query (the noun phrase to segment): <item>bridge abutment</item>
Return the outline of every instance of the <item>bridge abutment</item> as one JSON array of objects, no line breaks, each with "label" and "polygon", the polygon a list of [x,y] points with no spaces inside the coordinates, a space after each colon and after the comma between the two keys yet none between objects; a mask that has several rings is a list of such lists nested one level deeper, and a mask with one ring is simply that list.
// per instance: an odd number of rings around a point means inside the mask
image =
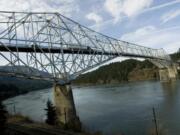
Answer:
[{"label": "bridge abutment", "polygon": [[159,69],[159,73],[160,81],[164,82],[168,82],[171,81],[176,80],[178,75],[177,70],[178,69],[174,66],[171,66],[167,68],[163,68]]},{"label": "bridge abutment", "polygon": [[64,125],[69,128],[72,128],[76,130],[80,130],[81,129],[81,125],[78,115],[77,117],[74,101],[73,96],[72,89],[70,84],[66,85],[54,84],[54,99],[57,115],[58,124]]}]

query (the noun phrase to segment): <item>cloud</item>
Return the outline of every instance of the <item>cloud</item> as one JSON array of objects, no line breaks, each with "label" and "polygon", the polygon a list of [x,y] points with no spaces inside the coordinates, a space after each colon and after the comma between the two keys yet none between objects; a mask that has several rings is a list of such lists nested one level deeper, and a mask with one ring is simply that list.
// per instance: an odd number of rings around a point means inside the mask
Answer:
[{"label": "cloud", "polygon": [[132,17],[137,15],[144,9],[149,7],[153,2],[153,0],[106,0],[104,4],[104,6],[106,10],[107,11],[114,17],[115,21],[115,23],[119,21],[120,21],[123,16]]},{"label": "cloud", "polygon": [[121,0],[106,0],[104,5],[106,10],[114,17],[116,22],[120,19],[120,16],[122,12],[122,8],[121,8],[123,4]]},{"label": "cloud", "polygon": [[[159,5],[144,9],[145,10],[140,10],[142,11],[137,14],[139,15],[140,14],[144,14],[148,12],[153,12],[151,11],[159,10],[166,7],[174,5],[180,3],[180,0],[174,0],[176,1],[172,1],[164,3]],[[117,19],[115,15],[113,18],[114,19],[109,19],[102,22],[99,26],[100,27],[102,28],[100,29],[105,28],[109,25],[112,25],[113,22],[117,22],[119,19],[119,21],[124,18],[127,18],[127,16],[121,16],[121,17],[120,19],[117,13]],[[96,24],[89,27],[91,27],[91,28],[95,29],[96,28]],[[111,9],[112,11],[113,13],[113,8]],[[108,7],[108,4],[107,5]],[[107,12],[107,9],[106,10]]]},{"label": "cloud", "polygon": [[176,18],[176,17],[180,16],[180,10],[172,10],[164,14],[161,18],[162,22],[165,23],[171,20]]},{"label": "cloud", "polygon": [[75,13],[78,12],[79,8],[76,1],[74,0],[9,0],[7,3],[7,0],[0,0],[0,7],[1,11],[30,11],[47,12],[58,12],[67,16],[71,16]]},{"label": "cloud", "polygon": [[156,29],[154,26],[145,26],[147,27],[140,28],[135,31],[128,33],[127,33],[123,35],[122,35],[121,39],[126,40],[130,42],[139,42],[143,39],[141,38],[148,35],[150,35],[157,30]]},{"label": "cloud", "polygon": [[126,0],[124,3],[124,13],[128,16],[130,17],[136,15],[140,13],[140,11],[141,11],[146,8],[150,6],[153,2],[153,0]]},{"label": "cloud", "polygon": [[101,16],[94,12],[92,12],[86,15],[86,17],[87,19],[95,22],[95,27],[93,27],[97,30],[95,31],[100,31],[100,26],[103,21],[103,18]]},{"label": "cloud", "polygon": [[155,48],[163,48],[169,53],[171,53],[177,51],[180,46],[179,37],[180,39],[180,33],[178,29],[180,29],[180,26],[176,27],[172,27],[172,30],[171,28],[163,29],[156,28],[155,26],[145,26],[147,27],[140,28],[135,31],[128,33],[125,34],[121,36],[121,39],[126,41],[134,43],[145,46]]},{"label": "cloud", "polygon": [[102,23],[103,19],[102,17],[97,14],[93,12],[92,12],[88,14],[87,13],[86,18],[93,21],[97,24]]},{"label": "cloud", "polygon": [[156,10],[164,8],[170,6],[180,3],[180,0],[176,0],[168,2],[155,6],[154,6],[150,8],[148,8],[142,11],[142,13],[144,13]]}]

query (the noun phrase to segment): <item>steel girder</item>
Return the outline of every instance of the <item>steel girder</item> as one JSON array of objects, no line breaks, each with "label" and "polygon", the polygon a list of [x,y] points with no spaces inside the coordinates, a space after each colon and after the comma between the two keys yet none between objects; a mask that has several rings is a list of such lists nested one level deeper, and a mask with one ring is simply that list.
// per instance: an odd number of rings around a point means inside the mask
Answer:
[{"label": "steel girder", "polygon": [[8,68],[8,70],[1,70],[1,74],[8,74],[14,76],[24,77],[36,79],[45,79],[54,81],[58,81],[61,83],[68,83],[82,73],[87,71],[119,56],[147,58],[155,64],[160,67],[168,66],[171,62],[169,55],[167,55],[163,49],[154,49],[134,44],[109,37],[102,34],[94,31],[58,13],[49,13],[35,12],[31,13],[27,12],[10,12],[0,11],[0,57],[2,62],[1,65],[6,65]]}]

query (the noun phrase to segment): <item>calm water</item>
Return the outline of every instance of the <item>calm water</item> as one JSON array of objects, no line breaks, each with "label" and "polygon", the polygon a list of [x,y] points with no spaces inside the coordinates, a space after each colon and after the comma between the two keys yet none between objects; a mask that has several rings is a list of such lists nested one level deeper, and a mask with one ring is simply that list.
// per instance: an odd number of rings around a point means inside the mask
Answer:
[{"label": "calm water", "polygon": [[[73,87],[73,93],[78,114],[86,129],[93,131],[101,131],[107,134],[116,134],[123,133],[126,135],[144,135],[148,133],[150,129],[154,127],[152,110],[152,106],[156,108],[158,122],[158,126],[164,131],[166,135],[180,135],[180,80],[175,83],[163,84],[157,81],[146,81],[144,82],[140,82],[117,85],[104,85],[100,86],[80,87]],[[52,89],[46,89],[40,91],[32,92],[25,95],[18,96],[14,98],[9,99],[4,103],[8,104],[11,103],[15,103],[16,112],[26,115],[37,121],[44,121],[45,117],[45,113],[44,108],[46,108],[46,103],[48,99],[52,99],[53,96]],[[7,107],[9,111],[13,113],[13,105],[8,105]]]}]

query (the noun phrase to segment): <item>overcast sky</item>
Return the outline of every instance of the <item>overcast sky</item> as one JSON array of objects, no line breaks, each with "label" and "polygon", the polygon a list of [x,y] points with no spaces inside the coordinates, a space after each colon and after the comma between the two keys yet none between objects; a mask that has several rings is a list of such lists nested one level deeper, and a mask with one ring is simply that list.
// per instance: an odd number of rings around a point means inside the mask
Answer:
[{"label": "overcast sky", "polygon": [[8,0],[0,0],[0,10],[19,11],[43,11],[58,12],[84,25],[93,29],[109,36],[124,40],[146,46],[156,48],[163,48],[169,53],[177,51],[180,46],[180,0]]}]

